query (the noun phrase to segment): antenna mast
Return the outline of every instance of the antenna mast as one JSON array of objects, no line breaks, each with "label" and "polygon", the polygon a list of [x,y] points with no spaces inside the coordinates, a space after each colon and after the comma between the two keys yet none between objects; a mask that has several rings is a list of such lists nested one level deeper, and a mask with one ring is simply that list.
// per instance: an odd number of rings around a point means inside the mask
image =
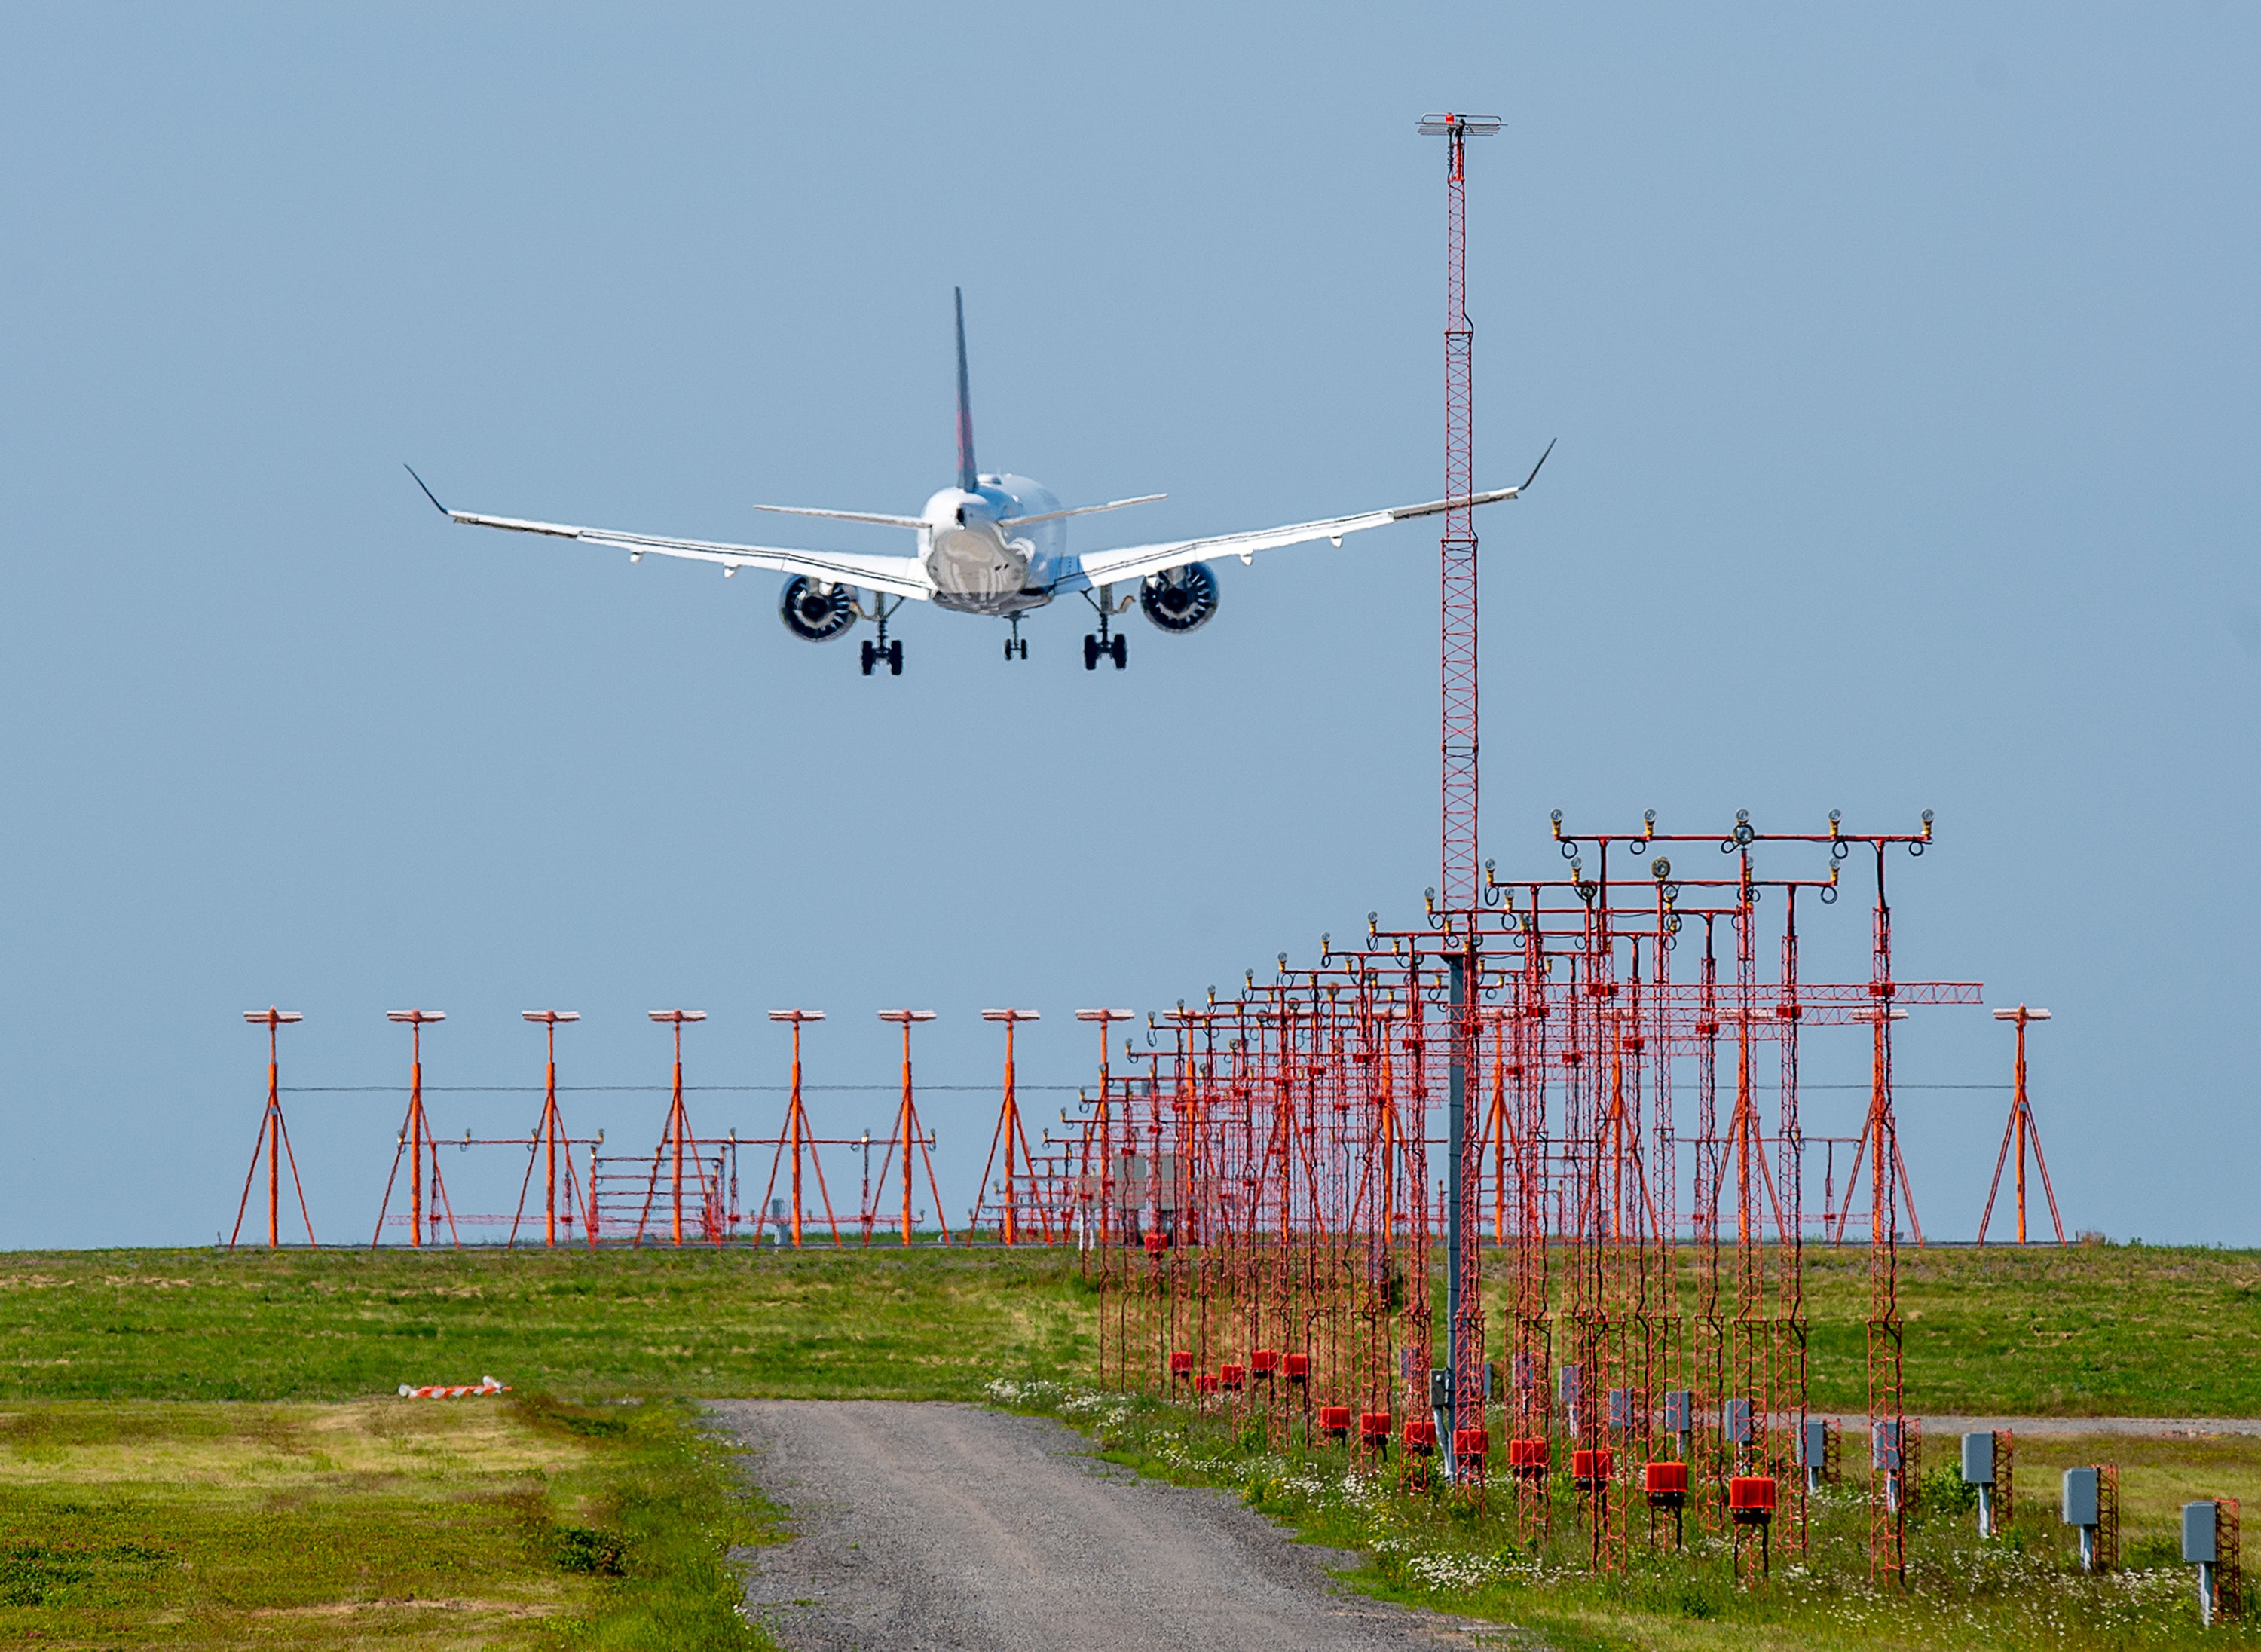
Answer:
[{"label": "antenna mast", "polygon": [[1446,513],[1441,548],[1441,830],[1440,908],[1449,911],[1471,911],[1478,906],[1478,591],[1477,544],[1468,499],[1473,491],[1472,425],[1472,324],[1466,309],[1465,145],[1468,138],[1497,135],[1503,124],[1498,117],[1447,113],[1423,116],[1417,129],[1447,140],[1447,239],[1446,356],[1445,498],[1461,502]]},{"label": "antenna mast", "polygon": [[1447,1354],[1445,1372],[1432,1374],[1431,1404],[1448,1476],[1480,1482],[1489,1445],[1483,1421],[1481,1244],[1475,1206],[1481,1181],[1481,1137],[1467,1131],[1467,1077],[1474,1060],[1480,975],[1475,915],[1482,904],[1478,879],[1478,566],[1472,508],[1473,326],[1466,309],[1465,144],[1467,138],[1496,135],[1503,124],[1497,117],[1449,114],[1424,116],[1417,129],[1447,140],[1447,291],[1446,339],[1446,510],[1440,564],[1440,902],[1446,934],[1454,933],[1454,913],[1462,914],[1460,940],[1447,945],[1450,1020],[1448,1033]]}]

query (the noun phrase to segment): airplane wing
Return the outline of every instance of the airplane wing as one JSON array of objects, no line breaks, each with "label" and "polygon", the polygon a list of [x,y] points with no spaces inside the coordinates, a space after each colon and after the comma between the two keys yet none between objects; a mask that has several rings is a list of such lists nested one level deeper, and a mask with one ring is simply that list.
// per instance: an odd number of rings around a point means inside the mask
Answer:
[{"label": "airplane wing", "polygon": [[1463,505],[1475,506],[1518,498],[1529,486],[1547,456],[1544,455],[1521,486],[1471,494],[1465,499],[1446,499],[1272,528],[1087,553],[1078,558],[1081,573],[1092,586],[1130,582],[1212,557],[1237,554],[1246,563],[1256,552],[1326,539],[1339,543],[1344,535],[1442,513]]},{"label": "airplane wing", "polygon": [[628,551],[635,561],[647,553],[720,564],[727,576],[741,567],[751,567],[872,589],[902,597],[929,600],[934,590],[918,557],[820,551],[707,542],[495,516],[454,510],[441,504],[411,469],[410,473],[437,508],[456,523],[561,538]]}]

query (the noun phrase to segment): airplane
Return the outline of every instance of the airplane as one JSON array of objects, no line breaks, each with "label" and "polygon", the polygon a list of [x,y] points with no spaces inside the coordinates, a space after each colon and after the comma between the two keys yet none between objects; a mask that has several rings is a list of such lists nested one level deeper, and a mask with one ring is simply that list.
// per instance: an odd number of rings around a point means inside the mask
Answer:
[{"label": "airplane", "polygon": [[[720,564],[727,578],[747,566],[788,574],[779,597],[779,619],[793,636],[815,643],[841,638],[860,620],[872,621],[878,636],[862,641],[860,667],[867,677],[883,662],[891,676],[902,673],[902,642],[887,635],[889,622],[906,600],[932,601],[937,608],[1006,619],[1012,627],[1004,657],[1027,659],[1029,644],[1018,635],[1022,616],[1065,595],[1081,594],[1097,614],[1098,630],[1084,636],[1084,668],[1093,672],[1104,657],[1119,671],[1127,665],[1127,639],[1111,626],[1134,602],[1166,634],[1185,636],[1206,624],[1219,607],[1220,582],[1206,557],[1238,555],[1245,565],[1260,551],[1327,540],[1337,547],[1351,533],[1520,497],[1552,453],[1552,442],[1521,486],[1258,530],[1073,554],[1066,546],[1068,521],[1159,500],[1161,493],[1064,509],[1052,492],[1024,476],[980,472],[975,459],[962,290],[956,290],[958,405],[956,483],[933,493],[918,516],[807,507],[755,506],[768,513],[897,527],[917,534],[915,555],[893,556],[724,543],[483,514],[446,507],[410,466],[408,471],[434,506],[456,523],[571,540],[626,551],[635,564],[650,554]],[[1118,585],[1133,593],[1116,601]]]}]

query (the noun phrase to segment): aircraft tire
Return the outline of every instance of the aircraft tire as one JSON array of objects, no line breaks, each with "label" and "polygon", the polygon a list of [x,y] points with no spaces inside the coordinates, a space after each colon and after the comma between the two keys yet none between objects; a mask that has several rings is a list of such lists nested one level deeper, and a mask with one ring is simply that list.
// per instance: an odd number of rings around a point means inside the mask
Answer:
[{"label": "aircraft tire", "polygon": [[1087,634],[1083,641],[1083,661],[1085,669],[1088,672],[1095,671],[1101,650],[1095,635]]},{"label": "aircraft tire", "polygon": [[872,640],[866,639],[862,642],[860,661],[862,674],[868,676],[873,672],[877,650]]},{"label": "aircraft tire", "polygon": [[895,676],[901,675],[903,652],[901,639],[890,641],[887,646],[886,654],[890,674]]},{"label": "aircraft tire", "polygon": [[1117,635],[1112,638],[1108,650],[1111,656],[1115,666],[1119,672],[1127,666],[1127,636]]}]

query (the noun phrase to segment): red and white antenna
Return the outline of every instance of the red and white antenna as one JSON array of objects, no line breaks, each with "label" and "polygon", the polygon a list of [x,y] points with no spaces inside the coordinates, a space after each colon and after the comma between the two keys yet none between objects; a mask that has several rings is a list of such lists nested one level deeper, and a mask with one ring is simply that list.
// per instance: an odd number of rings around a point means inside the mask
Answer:
[{"label": "red and white antenna", "polygon": [[1447,278],[1446,343],[1446,499],[1460,502],[1446,511],[1441,548],[1441,857],[1439,906],[1444,910],[1474,911],[1480,904],[1478,873],[1478,590],[1477,543],[1468,499],[1473,491],[1472,421],[1472,325],[1466,310],[1465,146],[1468,138],[1497,135],[1504,122],[1496,116],[1426,114],[1418,123],[1419,133],[1447,139]]}]

